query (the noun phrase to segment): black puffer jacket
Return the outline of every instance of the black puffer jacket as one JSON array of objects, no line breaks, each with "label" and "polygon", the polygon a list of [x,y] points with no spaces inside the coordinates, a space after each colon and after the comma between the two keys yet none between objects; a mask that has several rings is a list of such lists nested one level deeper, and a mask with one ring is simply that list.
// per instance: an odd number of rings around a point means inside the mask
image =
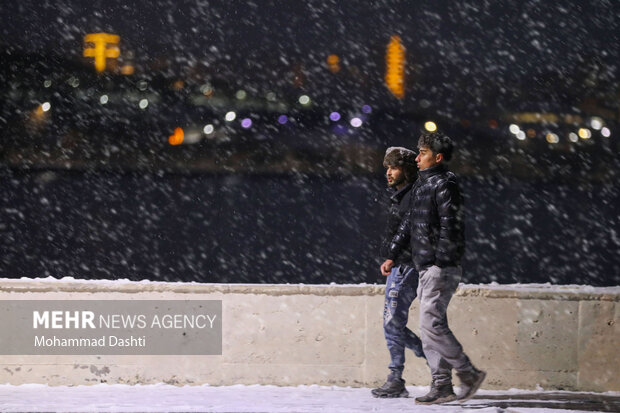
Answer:
[{"label": "black puffer jacket", "polygon": [[[410,208],[410,197],[413,184],[408,184],[399,190],[388,189],[392,194],[390,198],[390,208],[389,206],[386,228],[383,239],[380,252],[383,259],[387,258],[389,253],[390,245],[404,217],[408,212]],[[404,264],[408,265],[412,265],[410,252],[405,248],[396,261],[396,265]]]},{"label": "black puffer jacket", "polygon": [[411,192],[411,208],[399,227],[396,235],[390,244],[388,258],[395,261],[409,248],[413,257],[414,265],[418,271],[433,265],[443,267],[459,265],[464,251],[464,219],[463,198],[455,175],[440,164],[419,172],[419,177]]}]

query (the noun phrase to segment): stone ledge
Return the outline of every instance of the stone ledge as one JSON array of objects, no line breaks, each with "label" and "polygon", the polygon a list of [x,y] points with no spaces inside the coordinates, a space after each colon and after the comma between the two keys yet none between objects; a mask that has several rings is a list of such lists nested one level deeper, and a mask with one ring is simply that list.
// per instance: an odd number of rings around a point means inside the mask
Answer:
[{"label": "stone ledge", "polygon": [[[372,296],[384,294],[384,286],[379,284],[353,284],[349,285],[337,284],[326,285],[318,284],[230,284],[134,281],[124,280],[89,280],[40,278],[30,279],[5,279],[0,279],[0,292],[16,293],[45,292],[106,293],[112,292],[121,293],[156,293],[167,292],[181,294],[249,294],[278,296],[291,295],[346,296]],[[546,284],[515,284],[511,285],[489,284],[461,284],[455,296],[468,297],[535,299],[552,299],[566,301],[620,301],[620,287],[600,287],[569,285],[565,286]]]}]

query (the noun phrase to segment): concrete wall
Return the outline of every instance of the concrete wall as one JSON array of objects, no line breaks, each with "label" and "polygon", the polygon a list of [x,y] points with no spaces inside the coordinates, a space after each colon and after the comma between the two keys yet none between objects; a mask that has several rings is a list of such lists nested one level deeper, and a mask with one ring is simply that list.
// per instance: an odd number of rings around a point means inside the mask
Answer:
[{"label": "concrete wall", "polygon": [[[0,300],[44,300],[178,299],[217,299],[223,301],[223,354],[219,356],[0,356],[0,383],[48,383],[52,385],[71,385],[105,383],[151,383],[231,385],[242,384],[374,386],[383,382],[387,373],[388,355],[382,331],[383,287],[374,285],[266,285],[99,282],[40,280],[0,280]],[[620,287],[593,288],[589,287],[461,285],[449,308],[450,325],[474,363],[489,372],[484,389],[535,388],[593,391],[620,391],[620,358],[618,354],[620,339]],[[428,385],[430,378],[426,364],[408,351],[405,378],[409,384]],[[417,332],[418,307],[415,302],[411,310],[410,327]]]}]

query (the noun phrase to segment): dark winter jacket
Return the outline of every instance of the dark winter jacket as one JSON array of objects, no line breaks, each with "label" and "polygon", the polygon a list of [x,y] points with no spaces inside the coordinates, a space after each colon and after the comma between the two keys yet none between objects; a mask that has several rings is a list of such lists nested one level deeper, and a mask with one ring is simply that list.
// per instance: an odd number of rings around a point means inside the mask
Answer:
[{"label": "dark winter jacket", "polygon": [[416,269],[420,271],[433,265],[443,267],[459,265],[464,251],[464,219],[463,198],[455,175],[440,164],[419,172],[419,177],[411,192],[411,206],[410,210],[399,227],[397,233],[390,244],[388,258],[395,260],[406,250],[410,249]]},{"label": "dark winter jacket", "polygon": [[[399,190],[388,189],[392,194],[389,200],[390,203],[386,227],[381,247],[381,257],[385,259],[388,257],[390,245],[404,217],[408,212],[410,208],[410,197],[413,184],[408,184]],[[396,265],[404,264],[408,265],[412,265],[410,252],[405,249],[396,261]]]}]

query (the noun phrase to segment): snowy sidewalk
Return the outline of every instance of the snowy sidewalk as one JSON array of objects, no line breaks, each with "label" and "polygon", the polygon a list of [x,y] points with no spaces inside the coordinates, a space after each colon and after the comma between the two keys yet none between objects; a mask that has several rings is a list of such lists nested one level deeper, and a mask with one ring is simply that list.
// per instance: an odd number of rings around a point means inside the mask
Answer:
[{"label": "snowy sidewalk", "polygon": [[178,387],[164,384],[131,386],[127,385],[101,385],[68,387],[64,386],[54,387],[36,384],[20,386],[0,385],[0,411],[13,412],[36,411],[90,412],[95,411],[118,412],[292,412],[308,413],[315,412],[394,412],[398,411],[433,412],[554,412],[592,411],[597,412],[620,412],[620,393],[589,393],[511,390],[507,391],[480,391],[475,398],[462,405],[455,403],[438,406],[416,406],[412,397],[424,394],[429,388],[409,386],[410,399],[373,399],[369,389],[317,386],[284,387],[255,385],[251,386],[192,386]]}]

